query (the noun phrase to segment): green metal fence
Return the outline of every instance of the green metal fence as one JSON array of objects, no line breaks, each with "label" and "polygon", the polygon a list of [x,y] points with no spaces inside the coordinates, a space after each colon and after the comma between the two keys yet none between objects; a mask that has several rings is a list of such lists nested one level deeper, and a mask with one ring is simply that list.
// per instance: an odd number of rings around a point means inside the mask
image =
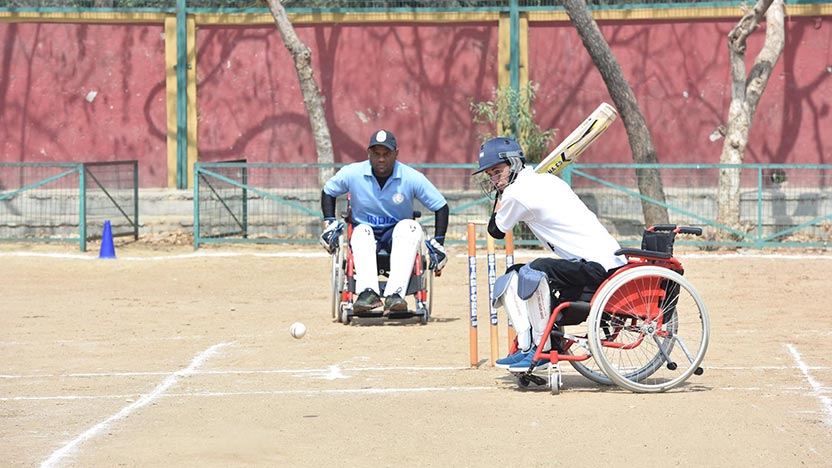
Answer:
[{"label": "green metal fence", "polygon": [[[283,0],[283,5],[289,11],[303,11],[307,10],[324,11],[411,11],[420,10],[437,11],[448,10],[452,11],[465,10],[508,10],[512,2],[508,0],[370,0]],[[0,0],[0,9],[66,8],[83,9],[108,9],[112,10],[149,9],[171,10],[176,7],[177,0]],[[730,4],[739,5],[741,1],[735,0],[586,0],[589,7],[617,7],[629,5],[645,5],[668,6],[676,4],[721,5]],[[238,10],[267,9],[268,5],[263,0],[186,0],[187,8],[195,10]],[[561,8],[558,0],[517,0],[515,3],[518,8],[525,10]],[[812,3],[814,0],[787,0],[787,3]]]},{"label": "green metal fence", "polygon": [[[194,246],[210,243],[302,243],[317,242],[322,224],[320,209],[321,179],[343,165],[288,164],[196,163],[195,167],[194,202],[195,207],[194,226]],[[451,229],[447,236],[461,242],[464,238],[466,225],[469,220],[486,220],[490,201],[482,195],[478,183],[470,178],[471,165],[413,164],[424,173],[443,191],[451,207]],[[423,212],[420,222],[431,232],[434,222],[433,213],[417,202],[416,210]],[[345,208],[345,200],[341,198],[337,210],[341,213]]]},{"label": "green metal fence", "polygon": [[[564,177],[610,231],[625,245],[637,245],[645,225],[642,209],[642,200],[666,207],[671,223],[702,227],[707,235],[696,241],[679,240],[681,244],[712,248],[723,246],[760,248],[767,247],[832,247],[832,180],[832,165],[698,165],[578,164],[574,164],[565,171]],[[195,248],[208,243],[316,243],[321,229],[320,190],[323,171],[330,173],[340,165],[307,165],[198,163],[196,167],[194,240]],[[475,165],[412,164],[429,178],[447,197],[451,212],[447,241],[452,244],[465,242],[467,222],[487,220],[493,202],[482,194],[478,181],[470,177]],[[740,230],[726,226],[717,221],[718,170],[741,171]],[[638,192],[636,169],[658,169],[664,186],[665,202],[645,198]],[[538,245],[537,240],[521,231],[516,234],[519,245]],[[717,241],[718,231],[731,231],[739,240],[728,242]],[[418,206],[425,214],[420,220],[430,232],[433,226],[433,214]]]},{"label": "green metal fence", "polygon": [[[832,165],[775,165],[753,164],[739,165],[717,164],[671,165],[649,164],[575,164],[565,178],[607,225],[624,238],[640,235],[644,223],[642,217],[632,216],[640,212],[642,201],[662,206],[668,210],[671,223],[702,227],[705,233],[704,239],[688,243],[705,247],[832,247]],[[718,222],[717,183],[720,171],[740,173],[740,228],[732,227]],[[666,199],[662,202],[641,195],[637,189],[636,169],[654,169],[659,171]],[[728,232],[739,239],[735,241],[716,241],[719,231]]]},{"label": "green metal fence", "polygon": [[110,220],[113,236],[132,236],[137,240],[139,232],[138,161],[125,161],[121,162],[72,163],[0,163],[0,241],[78,242],[82,251],[86,251],[86,241],[101,238],[105,221]]}]

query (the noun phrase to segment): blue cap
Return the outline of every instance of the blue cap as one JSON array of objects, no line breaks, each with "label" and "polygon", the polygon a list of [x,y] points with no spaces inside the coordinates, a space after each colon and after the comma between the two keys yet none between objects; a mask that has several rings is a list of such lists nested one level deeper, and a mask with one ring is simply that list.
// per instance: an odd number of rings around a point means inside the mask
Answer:
[{"label": "blue cap", "polygon": [[524,153],[521,146],[513,139],[506,137],[498,137],[487,141],[481,146],[478,158],[478,169],[471,175],[475,175],[484,171],[501,163],[510,163],[510,158],[518,158],[525,164]]},{"label": "blue cap", "polygon": [[371,136],[369,144],[368,149],[373,146],[380,145],[386,147],[392,151],[396,151],[397,147],[396,139],[393,133],[389,131],[381,129],[377,131]]}]

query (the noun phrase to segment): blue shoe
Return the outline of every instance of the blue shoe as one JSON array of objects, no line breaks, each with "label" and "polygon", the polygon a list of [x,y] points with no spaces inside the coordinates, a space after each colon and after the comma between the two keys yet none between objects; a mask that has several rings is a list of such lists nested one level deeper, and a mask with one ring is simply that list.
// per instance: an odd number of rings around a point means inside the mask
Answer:
[{"label": "blue shoe", "polygon": [[523,359],[514,363],[509,366],[508,370],[513,373],[522,373],[528,371],[533,362],[532,372],[546,367],[550,362],[548,358],[543,358],[535,362],[534,363],[533,358],[535,353],[534,347],[529,353],[525,354]]},{"label": "blue shoe", "polygon": [[529,351],[525,352],[521,350],[517,350],[516,352],[505,357],[495,361],[495,368],[507,369],[513,364],[525,358]]}]

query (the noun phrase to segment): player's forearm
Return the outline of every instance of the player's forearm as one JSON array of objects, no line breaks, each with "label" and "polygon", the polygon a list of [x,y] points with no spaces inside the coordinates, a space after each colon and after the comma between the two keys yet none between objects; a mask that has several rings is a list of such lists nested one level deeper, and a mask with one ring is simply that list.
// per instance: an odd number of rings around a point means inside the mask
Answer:
[{"label": "player's forearm", "polygon": [[435,212],[435,236],[440,243],[444,245],[444,240],[447,230],[449,222],[449,208],[446,203],[444,206]]},{"label": "player's forearm", "polygon": [[502,239],[505,237],[505,233],[500,230],[497,226],[496,221],[496,211],[490,217],[487,229],[488,233],[492,237],[496,239]]},{"label": "player's forearm", "polygon": [[321,199],[321,209],[324,219],[330,218],[335,220],[336,198],[331,196],[327,194],[322,190]]}]

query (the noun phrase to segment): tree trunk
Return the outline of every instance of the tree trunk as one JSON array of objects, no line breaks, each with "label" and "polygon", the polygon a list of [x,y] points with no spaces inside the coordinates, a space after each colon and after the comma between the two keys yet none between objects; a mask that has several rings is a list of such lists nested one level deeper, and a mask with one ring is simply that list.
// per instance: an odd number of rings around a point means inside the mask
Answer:
[{"label": "tree trunk", "polygon": [[[334,163],[333,149],[320,91],[314,77],[314,71],[311,64],[311,51],[297,36],[285,10],[280,0],[267,0],[271,12],[277,27],[283,38],[285,46],[293,57],[306,109],[309,117],[317,152],[317,161],[321,164],[330,164]],[[334,168],[322,168],[319,172],[319,182],[321,186],[334,174]]]},{"label": "tree trunk", "polygon": [[[753,9],[745,11],[743,17],[728,35],[728,41],[732,87],[732,94],[725,131],[725,139],[720,160],[722,164],[742,164],[748,142],[749,133],[757,106],[775,65],[783,51],[785,40],[783,0],[758,0]],[[741,168],[725,168],[719,171],[718,186],[718,211],[717,222],[722,226],[731,230],[719,230],[716,240],[723,241],[738,240],[743,230],[740,217],[740,190]],[[745,58],[747,38],[758,28],[764,16],[766,20],[766,35],[763,47],[755,60],[750,72],[746,78]]]},{"label": "tree trunk", "polygon": [[[648,128],[631,88],[626,80],[618,63],[590,13],[584,0],[559,0],[577,31],[584,45],[605,83],[612,99],[621,116],[628,137],[634,163],[658,163],[656,151]],[[639,169],[636,171],[638,186],[641,194],[658,202],[659,204],[642,199],[642,206],[645,223],[650,225],[668,222],[668,214],[665,205],[665,197],[659,171],[655,169]]]}]

